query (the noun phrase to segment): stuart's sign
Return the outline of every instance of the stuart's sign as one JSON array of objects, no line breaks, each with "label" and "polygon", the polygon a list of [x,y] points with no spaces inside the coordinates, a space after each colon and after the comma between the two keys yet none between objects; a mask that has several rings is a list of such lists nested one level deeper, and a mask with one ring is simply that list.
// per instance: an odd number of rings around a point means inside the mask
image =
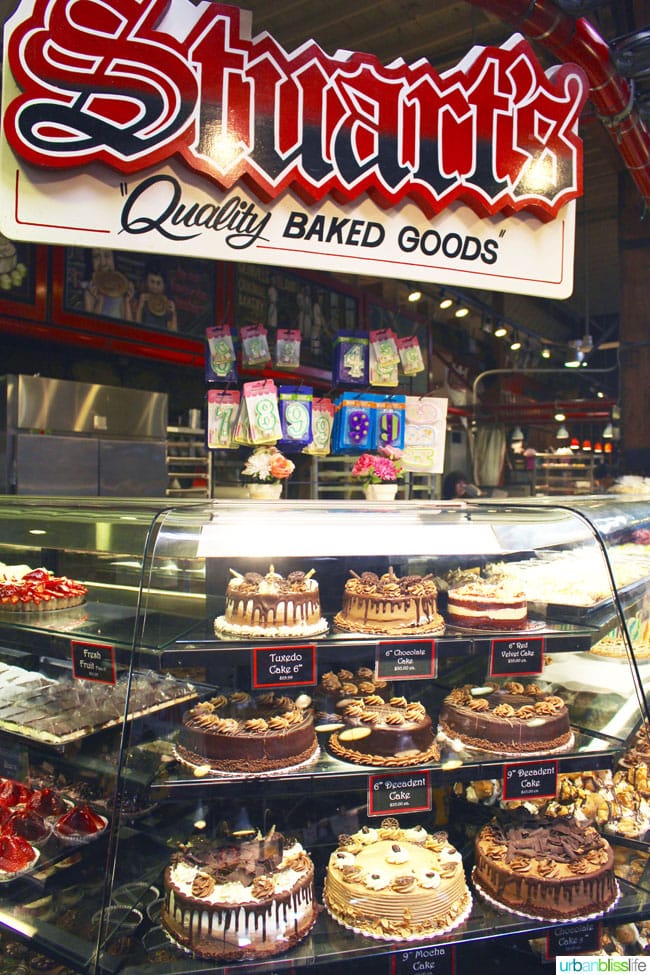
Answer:
[{"label": "stuart's sign", "polygon": [[25,0],[5,28],[2,144],[2,231],[11,238],[153,251],[407,277],[560,296],[571,293],[575,200],[582,192],[582,148],[576,127],[587,92],[584,75],[570,64],[544,74],[527,43],[517,35],[500,48],[474,48],[456,68],[441,75],[424,59],[410,66],[399,60],[385,67],[369,55],[342,51],[329,56],[312,41],[289,53],[268,34],[251,37],[249,15],[237,8],[207,2],[195,7],[185,0]]}]

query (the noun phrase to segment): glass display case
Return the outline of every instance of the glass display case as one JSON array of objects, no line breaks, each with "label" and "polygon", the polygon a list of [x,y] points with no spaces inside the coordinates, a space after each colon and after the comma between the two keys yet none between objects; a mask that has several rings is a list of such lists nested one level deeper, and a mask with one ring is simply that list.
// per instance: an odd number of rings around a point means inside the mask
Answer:
[{"label": "glass display case", "polygon": [[[605,918],[616,925],[650,918],[645,783],[624,759],[646,718],[645,694],[650,675],[648,611],[650,568],[650,503],[624,497],[463,503],[239,502],[175,503],[0,500],[0,570],[6,577],[44,566],[51,577],[83,582],[84,601],[58,609],[6,605],[0,609],[0,799],[22,785],[22,807],[57,796],[64,808],[46,816],[46,837],[32,839],[37,859],[0,869],[0,934],[83,973],[169,974],[245,969],[347,971],[351,965],[375,971],[417,971],[424,952],[470,954],[498,933],[500,952],[534,950],[559,924],[494,904],[473,882],[475,834],[502,808],[592,821],[614,852],[617,895]],[[385,829],[447,837],[461,858],[472,905],[457,922],[427,934],[355,929],[323,896],[331,856]],[[541,700],[567,705],[569,728],[560,740],[529,744],[546,711],[533,712],[518,744],[482,743],[444,724],[443,709],[458,688],[480,702],[496,688],[525,696],[533,685]],[[501,605],[487,622],[450,615],[460,587],[486,585],[494,595],[525,593],[525,617],[507,625]],[[304,868],[314,880],[290,903],[303,905],[295,917],[287,906],[286,883]],[[387,708],[393,749],[375,736],[376,714]],[[400,737],[406,711],[432,740]],[[597,916],[563,918],[567,930],[587,921],[600,937]],[[368,624],[367,595],[384,585]],[[60,830],[59,817],[74,812],[72,833]],[[287,939],[278,919],[288,913],[294,934]],[[192,876],[185,900],[177,875]],[[274,928],[263,911],[273,897]],[[353,597],[346,597],[348,579],[357,581]]]}]

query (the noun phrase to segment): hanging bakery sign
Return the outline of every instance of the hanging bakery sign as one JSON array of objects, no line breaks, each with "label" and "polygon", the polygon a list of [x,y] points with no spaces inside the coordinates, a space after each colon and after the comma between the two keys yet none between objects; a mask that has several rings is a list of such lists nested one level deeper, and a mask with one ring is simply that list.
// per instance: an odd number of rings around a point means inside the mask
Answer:
[{"label": "hanging bakery sign", "polygon": [[571,294],[576,200],[582,193],[582,148],[577,122],[588,91],[584,74],[574,64],[543,71],[526,41],[516,34],[499,48],[473,48],[457,67],[440,74],[424,59],[408,65],[401,59],[385,66],[367,54],[337,51],[332,57],[311,41],[289,53],[267,33],[251,36],[251,14],[232,6],[176,0],[24,0],[5,27],[0,228],[11,239],[58,244],[76,244],[405,278],[558,297]]}]

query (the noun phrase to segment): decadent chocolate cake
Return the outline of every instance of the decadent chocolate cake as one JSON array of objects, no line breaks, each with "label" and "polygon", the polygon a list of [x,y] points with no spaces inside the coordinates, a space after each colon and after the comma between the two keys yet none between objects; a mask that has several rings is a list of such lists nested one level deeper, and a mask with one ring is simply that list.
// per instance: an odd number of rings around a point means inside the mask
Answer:
[{"label": "decadent chocolate cake", "polygon": [[523,809],[508,813],[503,811],[479,831],[475,841],[475,864],[473,879],[479,891],[496,904],[523,915],[548,920],[566,920],[600,915],[612,907],[619,894],[614,872],[614,857],[610,845],[593,826],[579,825],[571,816],[555,819],[529,816]]},{"label": "decadent chocolate cake", "polygon": [[393,694],[391,685],[386,681],[376,678],[373,670],[367,667],[359,667],[354,671],[343,669],[336,671],[329,671],[322,674],[314,693],[314,704],[318,721],[336,720],[337,710],[341,702],[354,700],[372,695],[378,696],[387,701]]},{"label": "decadent chocolate cake", "polygon": [[245,692],[236,692],[228,696],[220,695],[198,704],[184,714],[177,749],[178,758],[191,764],[231,773],[255,773],[272,771],[300,765],[317,757],[318,749],[312,713],[307,698],[301,708],[302,698],[294,700],[286,696],[278,696],[271,692],[254,697]]},{"label": "decadent chocolate cake", "polygon": [[418,702],[408,702],[404,697],[395,697],[386,702],[376,694],[356,701],[344,701],[339,706],[341,720],[346,727],[334,732],[329,739],[329,749],[339,758],[357,764],[394,767],[408,767],[439,759],[440,753],[435,739],[432,722],[423,705]]},{"label": "decadent chocolate cake", "polygon": [[493,683],[482,686],[465,685],[452,690],[444,700],[439,715],[439,731],[450,740],[459,740],[466,746],[504,755],[545,754],[570,747],[573,740],[567,707],[560,697],[547,693],[535,683],[525,685],[511,680],[501,687]]},{"label": "decadent chocolate cake", "polygon": [[360,575],[352,572],[352,578],[347,581],[344,588],[341,611],[335,616],[334,623],[337,630],[349,632],[401,636],[443,633],[444,621],[437,609],[437,589],[432,576],[411,575],[399,578],[391,566],[388,572],[380,576],[368,570]]}]

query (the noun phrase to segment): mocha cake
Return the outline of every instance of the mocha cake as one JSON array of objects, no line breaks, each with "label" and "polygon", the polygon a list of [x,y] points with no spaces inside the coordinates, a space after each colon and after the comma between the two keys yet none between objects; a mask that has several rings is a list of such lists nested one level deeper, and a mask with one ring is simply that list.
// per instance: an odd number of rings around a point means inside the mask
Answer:
[{"label": "mocha cake", "polygon": [[445,832],[430,834],[421,826],[402,829],[396,819],[388,817],[376,827],[365,826],[354,834],[340,836],[338,846],[329,857],[323,896],[325,907],[334,919],[348,929],[376,939],[406,941],[425,939],[451,930],[462,922],[470,912],[472,901],[465,877],[461,855],[449,842]]}]

